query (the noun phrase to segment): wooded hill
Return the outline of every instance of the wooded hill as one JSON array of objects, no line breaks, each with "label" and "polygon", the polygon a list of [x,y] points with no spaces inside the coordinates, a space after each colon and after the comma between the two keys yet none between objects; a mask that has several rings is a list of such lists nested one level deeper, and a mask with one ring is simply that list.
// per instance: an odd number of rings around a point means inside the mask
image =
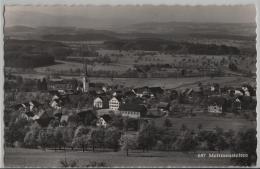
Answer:
[{"label": "wooded hill", "polygon": [[64,58],[72,52],[70,48],[63,44],[58,42],[47,41],[29,40],[18,40],[13,39],[9,40],[5,40],[5,44],[4,49],[5,53],[4,57],[6,66],[17,67],[22,67],[26,68],[31,67],[31,68],[35,67],[44,66],[52,64],[54,64],[55,59],[60,59]]}]

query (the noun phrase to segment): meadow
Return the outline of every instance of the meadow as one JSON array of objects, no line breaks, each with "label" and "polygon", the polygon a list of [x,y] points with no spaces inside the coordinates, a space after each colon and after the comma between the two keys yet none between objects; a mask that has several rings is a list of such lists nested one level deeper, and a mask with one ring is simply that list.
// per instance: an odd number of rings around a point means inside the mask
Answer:
[{"label": "meadow", "polygon": [[158,151],[140,152],[136,152],[130,151],[128,158],[124,151],[114,152],[93,152],[89,151],[85,152],[75,151],[67,151],[59,150],[61,151],[48,150],[44,151],[39,149],[8,148],[5,148],[5,156],[4,161],[5,167],[61,167],[60,160],[64,160],[65,158],[68,160],[76,160],[80,166],[85,166],[88,161],[105,162],[108,166],[115,167],[122,167],[126,166],[137,167],[143,166],[150,167],[167,167],[172,166],[176,167],[187,166],[187,164],[190,166],[228,166],[232,165],[232,164],[229,158],[198,158],[196,154],[202,152],[176,152]]}]

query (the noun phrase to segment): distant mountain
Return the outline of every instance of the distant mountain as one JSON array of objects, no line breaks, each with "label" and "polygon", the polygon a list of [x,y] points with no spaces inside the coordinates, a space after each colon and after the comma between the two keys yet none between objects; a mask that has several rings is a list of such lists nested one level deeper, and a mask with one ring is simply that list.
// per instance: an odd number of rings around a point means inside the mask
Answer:
[{"label": "distant mountain", "polygon": [[114,40],[118,38],[116,37],[120,35],[110,31],[102,30],[84,29],[80,28],[82,29],[76,29],[67,33],[67,34],[56,33],[50,34],[46,34],[41,37],[45,40],[66,41],[77,41],[96,40]]},{"label": "distant mountain", "polygon": [[238,48],[230,46],[223,45],[207,44],[192,43],[182,42],[177,42],[173,41],[154,38],[140,38],[142,39],[127,40],[123,40],[107,41],[103,44],[109,49],[126,50],[135,50],[156,51],[169,51],[182,54],[193,54],[214,55],[218,55],[233,54],[237,55],[240,54],[240,50]]},{"label": "distant mountain", "polygon": [[256,24],[254,23],[211,23],[195,22],[197,23],[191,22],[145,22],[147,23],[142,23],[134,24],[130,27],[132,31],[140,32],[153,33],[168,33],[189,34],[189,33],[193,34],[197,33],[212,34],[220,34],[220,33],[224,35],[227,34],[238,35],[242,35],[246,36],[255,34]]},{"label": "distant mountain", "polygon": [[17,26],[7,27],[6,27],[3,29],[7,32],[28,32],[33,31],[36,29],[34,28],[26,26],[18,25]]}]

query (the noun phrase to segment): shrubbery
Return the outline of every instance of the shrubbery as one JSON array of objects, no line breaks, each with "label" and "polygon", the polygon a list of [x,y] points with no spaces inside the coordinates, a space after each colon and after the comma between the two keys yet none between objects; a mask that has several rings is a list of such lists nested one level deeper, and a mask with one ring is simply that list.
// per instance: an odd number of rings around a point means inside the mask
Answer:
[{"label": "shrubbery", "polygon": [[28,121],[24,119],[19,119],[11,123],[11,124],[5,134],[6,145],[14,145],[18,140],[24,147],[31,148],[35,148],[40,147],[44,149],[47,148],[57,148],[62,149],[66,147],[77,148],[82,149],[82,151],[94,151],[97,149],[101,150],[109,149],[113,151],[124,150],[127,156],[131,153],[131,150],[137,150],[148,151],[152,150],[169,151],[195,151],[199,150],[212,151],[228,151],[240,153],[247,153],[250,157],[243,159],[234,159],[235,164],[250,165],[256,162],[256,133],[255,129],[243,130],[237,133],[232,130],[225,131],[221,128],[217,127],[213,130],[204,130],[203,126],[199,125],[197,130],[192,130],[183,124],[178,131],[173,131],[173,128],[168,125],[160,128],[156,126],[153,122],[143,123],[135,134],[126,130],[127,120],[123,118],[115,117],[112,119],[113,124],[117,124],[113,120],[117,119],[118,120],[122,119],[122,122],[108,128],[96,127],[82,123],[75,126],[68,125],[64,126],[54,125],[51,122],[47,128],[42,128],[34,123]]}]

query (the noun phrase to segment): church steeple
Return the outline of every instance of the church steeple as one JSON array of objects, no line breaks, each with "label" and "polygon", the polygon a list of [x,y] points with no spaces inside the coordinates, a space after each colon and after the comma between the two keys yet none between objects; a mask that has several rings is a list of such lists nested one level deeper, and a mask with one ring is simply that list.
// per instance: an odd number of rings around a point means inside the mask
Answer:
[{"label": "church steeple", "polygon": [[84,55],[83,54],[83,47],[85,46],[81,45],[80,50],[80,56],[82,57],[83,61],[83,67],[82,78],[83,88],[83,92],[87,92],[89,90],[89,86],[88,73],[86,60]]}]

